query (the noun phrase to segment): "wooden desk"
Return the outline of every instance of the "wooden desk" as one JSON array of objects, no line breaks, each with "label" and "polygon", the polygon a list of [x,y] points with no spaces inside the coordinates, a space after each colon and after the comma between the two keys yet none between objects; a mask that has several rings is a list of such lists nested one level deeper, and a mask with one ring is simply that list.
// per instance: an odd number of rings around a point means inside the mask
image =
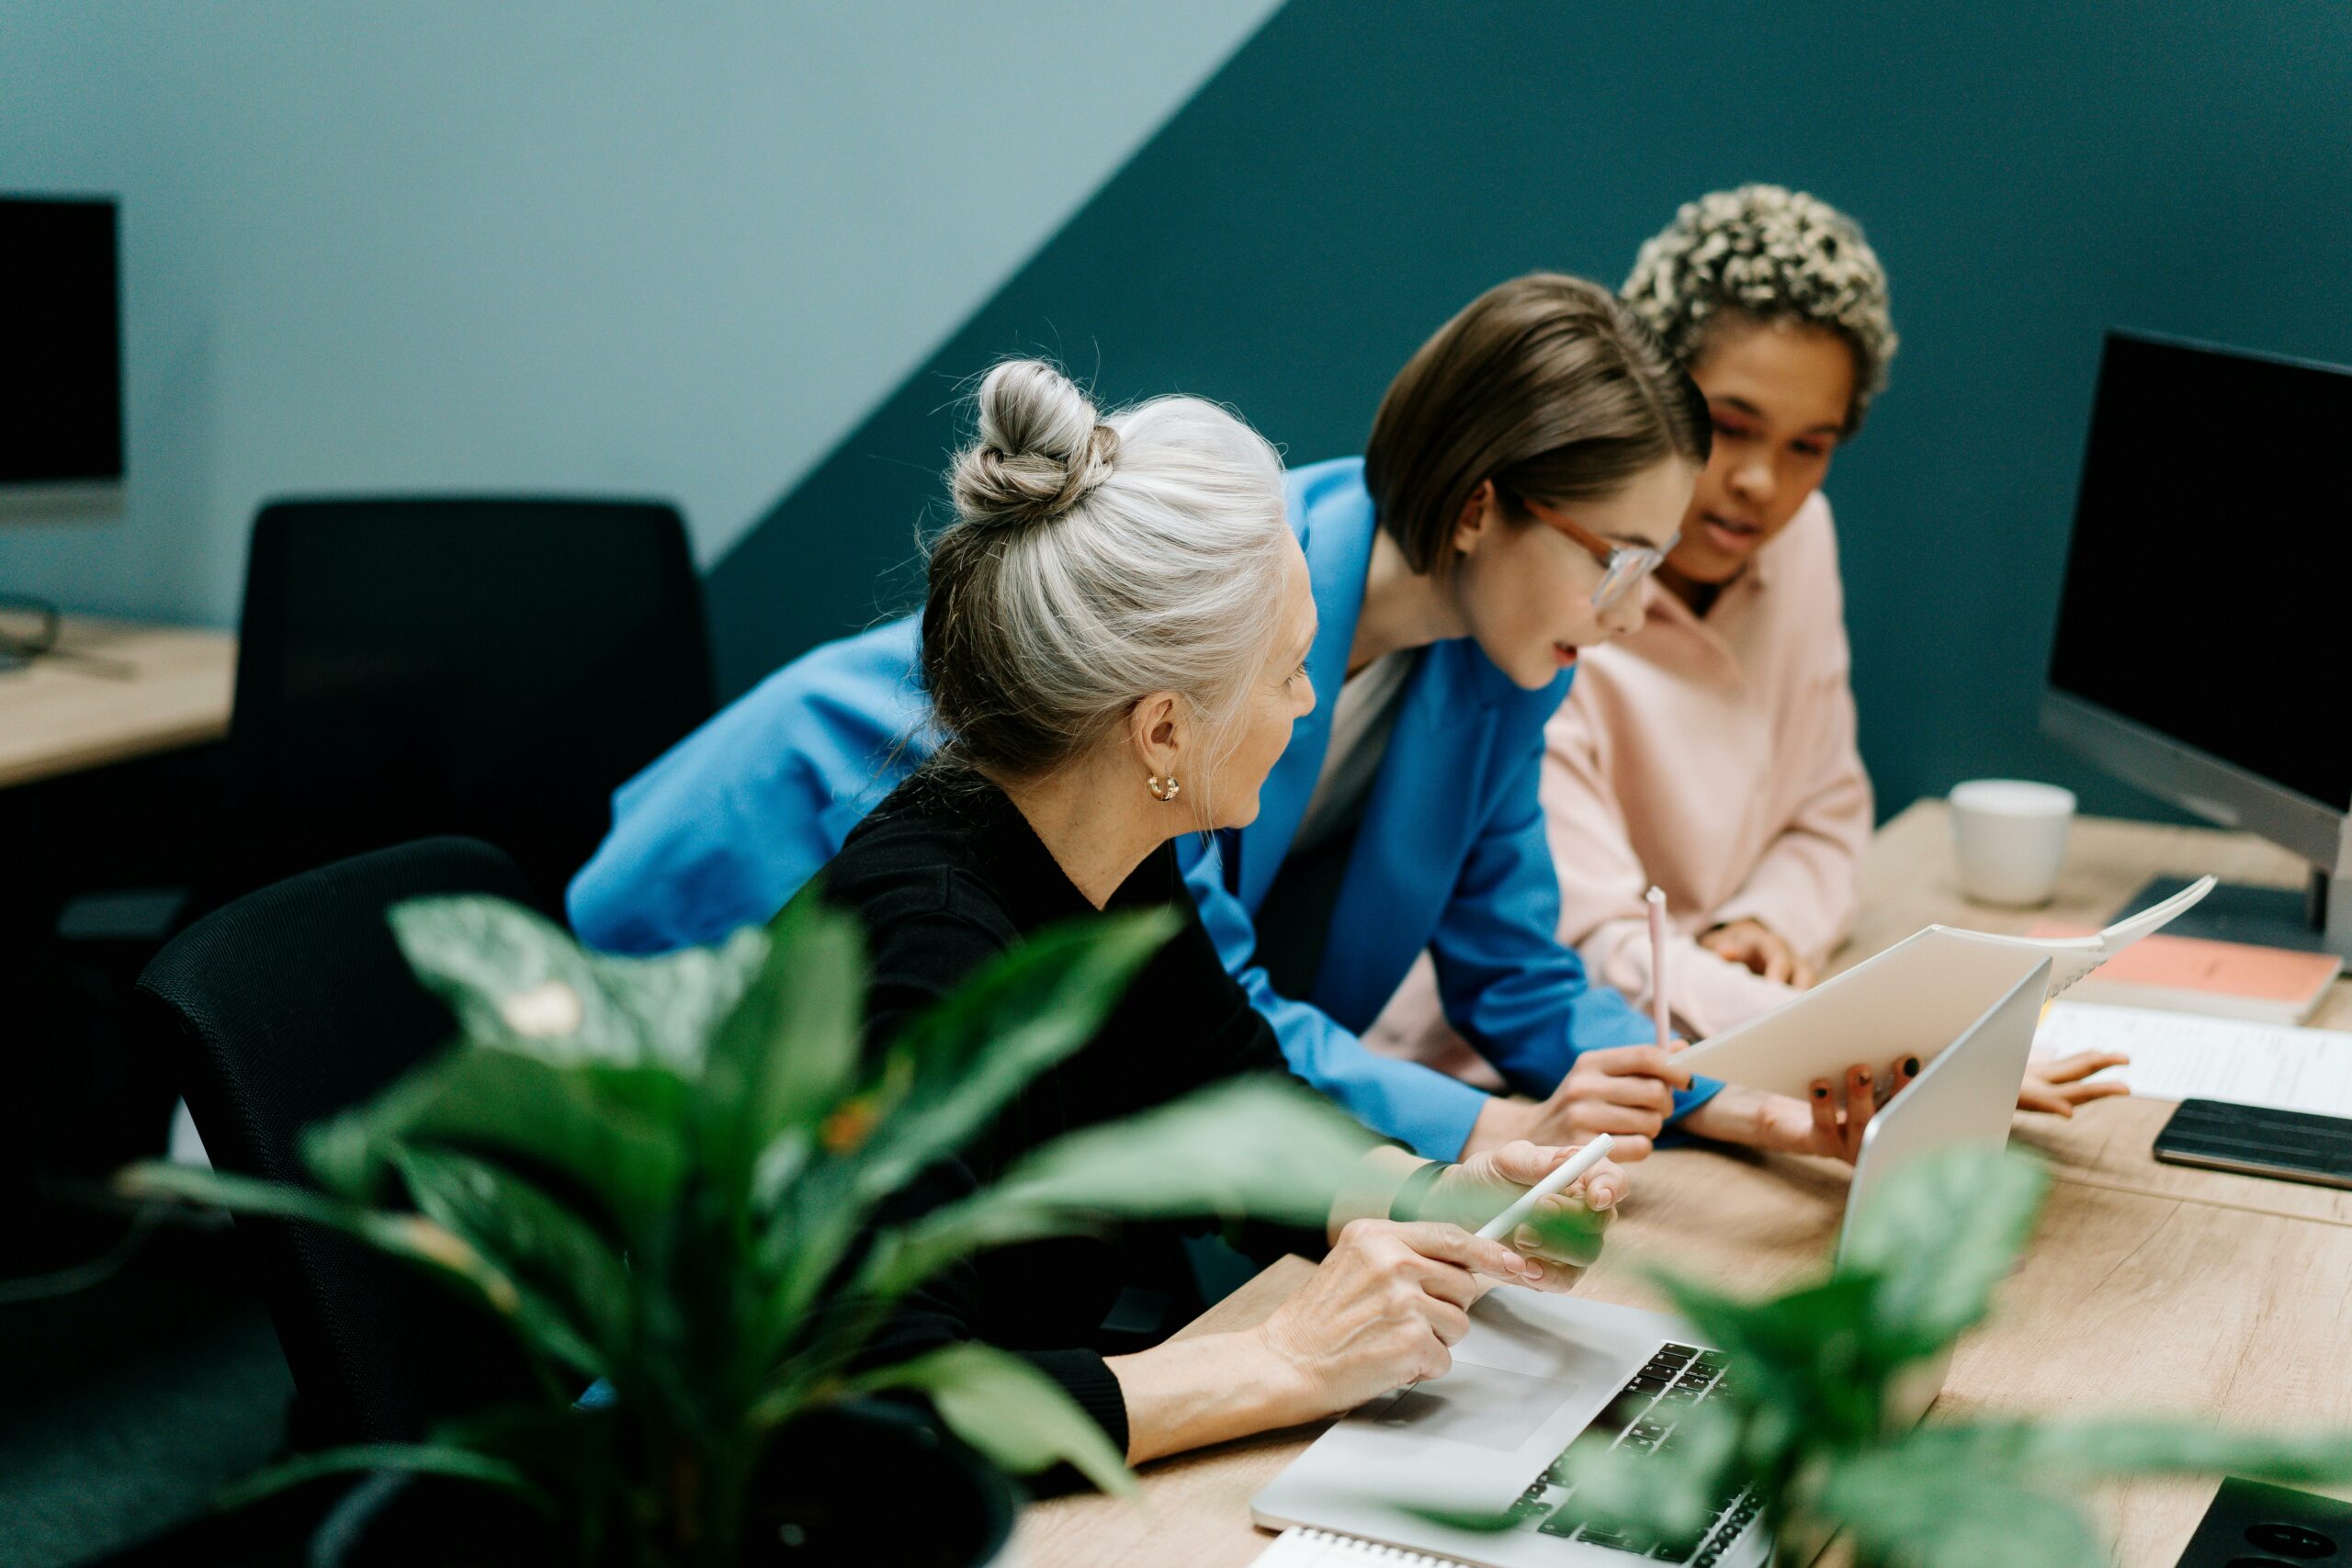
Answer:
[{"label": "wooden desk", "polygon": [[16,785],[220,739],[228,731],[236,656],[236,637],[229,632],[71,617],[64,624],[58,648],[73,657],[41,657],[24,667],[0,671],[0,787]]},{"label": "wooden desk", "polygon": [[[2073,1122],[2020,1115],[2018,1139],[2051,1157],[2057,1179],[2041,1228],[1988,1325],[1962,1343],[1938,1412],[2165,1412],[2240,1427],[2352,1426],[2352,1195],[2154,1164],[2147,1150],[2168,1104],[2111,1100],[2088,1108]],[[1635,1190],[1584,1291],[1600,1300],[1657,1306],[1640,1273],[1662,1264],[1751,1293],[1784,1287],[1824,1265],[1843,1208],[1845,1173],[1825,1162],[1687,1147],[1666,1151],[1634,1168]],[[2100,820],[2077,822],[2062,896],[2050,910],[2021,914],[1967,906],[1955,889],[1941,803],[1921,803],[1885,825],[1864,863],[1865,916],[1837,966],[1846,966],[1933,921],[2013,931],[2041,917],[2097,920],[2152,874],[2218,872],[2234,880],[2294,886],[2300,868],[2286,855],[2243,836]],[[1016,1535],[1017,1560],[1032,1568],[1211,1568],[1250,1562],[1272,1538],[1249,1524],[1249,1501],[1321,1430],[1319,1425],[1222,1446],[1148,1467],[1139,1498],[1069,1497],[1030,1506]],[[2170,1568],[2211,1499],[2213,1482],[2179,1480],[2101,1489],[2089,1506],[2124,1564]],[[1227,1331],[1261,1321],[1310,1270],[1295,1257],[1274,1264],[1184,1332]],[[2316,1022],[2352,1025],[2352,983],[2344,983]]]}]

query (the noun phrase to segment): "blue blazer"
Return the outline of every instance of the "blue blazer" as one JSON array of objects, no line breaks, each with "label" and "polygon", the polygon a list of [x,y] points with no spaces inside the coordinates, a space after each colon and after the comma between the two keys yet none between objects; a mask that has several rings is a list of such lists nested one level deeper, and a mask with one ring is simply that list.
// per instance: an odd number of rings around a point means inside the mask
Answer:
[{"label": "blue blazer", "polygon": [[[1548,1095],[1582,1051],[1651,1041],[1652,1025],[1618,993],[1589,982],[1576,953],[1555,941],[1560,898],[1537,795],[1545,724],[1565,696],[1572,671],[1539,691],[1520,690],[1467,638],[1434,643],[1418,655],[1342,876],[1317,979],[1305,999],[1278,996],[1256,964],[1253,919],[1289,850],[1329,746],[1332,698],[1344,679],[1370,561],[1375,524],[1359,458],[1295,469],[1286,479],[1289,516],[1306,551],[1320,620],[1308,671],[1323,701],[1301,721],[1261,792],[1260,816],[1247,828],[1179,840],[1179,854],[1208,929],[1228,967],[1274,1027],[1291,1066],[1371,1127],[1432,1158],[1456,1158],[1487,1094],[1442,1072],[1372,1053],[1359,1040],[1424,947],[1432,953],[1446,1018],[1517,1091]],[[911,616],[820,649],[774,674],[616,793],[614,829],[569,889],[569,912],[582,941],[607,950],[642,953],[716,941],[743,923],[766,919],[837,851],[852,826],[933,748],[914,673],[917,627]],[[1717,1086],[1677,1095],[1678,1117]]]}]

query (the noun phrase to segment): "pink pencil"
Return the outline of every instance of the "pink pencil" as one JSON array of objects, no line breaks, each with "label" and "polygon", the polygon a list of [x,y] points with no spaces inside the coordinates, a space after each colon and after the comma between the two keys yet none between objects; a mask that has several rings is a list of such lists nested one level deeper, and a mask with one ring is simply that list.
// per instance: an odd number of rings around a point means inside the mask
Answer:
[{"label": "pink pencil", "polygon": [[1667,902],[1662,889],[1653,885],[1645,895],[1650,942],[1653,961],[1652,1010],[1657,1043],[1663,1048],[1671,1038],[1667,987]]}]

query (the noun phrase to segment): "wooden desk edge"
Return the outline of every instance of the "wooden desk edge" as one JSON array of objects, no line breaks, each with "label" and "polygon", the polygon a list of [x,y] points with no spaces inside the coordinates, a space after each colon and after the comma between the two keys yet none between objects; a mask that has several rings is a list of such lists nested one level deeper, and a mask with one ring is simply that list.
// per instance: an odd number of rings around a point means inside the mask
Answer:
[{"label": "wooden desk edge", "polygon": [[127,681],[62,659],[0,672],[0,718],[14,718],[13,730],[0,747],[0,788],[30,784],[216,740],[225,736],[230,724],[238,643],[235,634],[217,629],[69,616],[62,622],[59,647],[130,665],[132,673]]}]

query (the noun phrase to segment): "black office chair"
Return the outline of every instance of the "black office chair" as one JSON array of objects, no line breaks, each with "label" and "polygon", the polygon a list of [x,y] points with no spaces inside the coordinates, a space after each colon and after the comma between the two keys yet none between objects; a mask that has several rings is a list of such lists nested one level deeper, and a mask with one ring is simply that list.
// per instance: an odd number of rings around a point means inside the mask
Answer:
[{"label": "black office chair", "polygon": [[229,752],[232,826],[227,890],[239,891],[346,855],[430,834],[457,833],[497,843],[521,865],[539,908],[559,910],[563,885],[606,831],[611,791],[709,716],[716,699],[703,600],[680,514],[667,503],[576,500],[390,498],[276,502],[258,514],[251,544]]},{"label": "black office chair", "polygon": [[[19,1011],[75,1050],[22,1086],[24,1126],[0,1103],[0,1242],[28,1241],[74,1257],[85,1219],[59,1219],[33,1196],[46,1169],[82,1175],[160,1146],[171,1102],[121,1039],[119,1007],[131,978],[187,919],[251,889],[345,856],[435,834],[462,834],[500,845],[522,867],[533,905],[560,917],[563,886],[606,831],[611,791],[709,716],[716,702],[704,604],[679,513],[667,503],[586,500],[390,498],[279,502],[258,515],[250,549],[232,729],[225,753],[230,829],[194,884],[91,889],[64,898],[28,964],[36,984],[32,1004],[0,953]],[[47,1135],[71,1115],[74,1136]]]},{"label": "black office chair", "polygon": [[[530,890],[510,858],[488,844],[446,838],[408,844],[327,865],[243,897],[207,915],[174,939],[141,974],[128,1009],[132,1036],[164,1061],[179,1085],[216,1168],[310,1185],[297,1145],[303,1127],[361,1102],[448,1044],[457,1032],[448,1010],[414,979],[385,921],[390,906],[420,896],[479,893],[522,900]],[[466,1413],[528,1389],[526,1366],[509,1336],[441,1282],[333,1231],[251,1219],[237,1222],[239,1239],[275,1324],[297,1389],[296,1444],[416,1439],[439,1417]]]}]

